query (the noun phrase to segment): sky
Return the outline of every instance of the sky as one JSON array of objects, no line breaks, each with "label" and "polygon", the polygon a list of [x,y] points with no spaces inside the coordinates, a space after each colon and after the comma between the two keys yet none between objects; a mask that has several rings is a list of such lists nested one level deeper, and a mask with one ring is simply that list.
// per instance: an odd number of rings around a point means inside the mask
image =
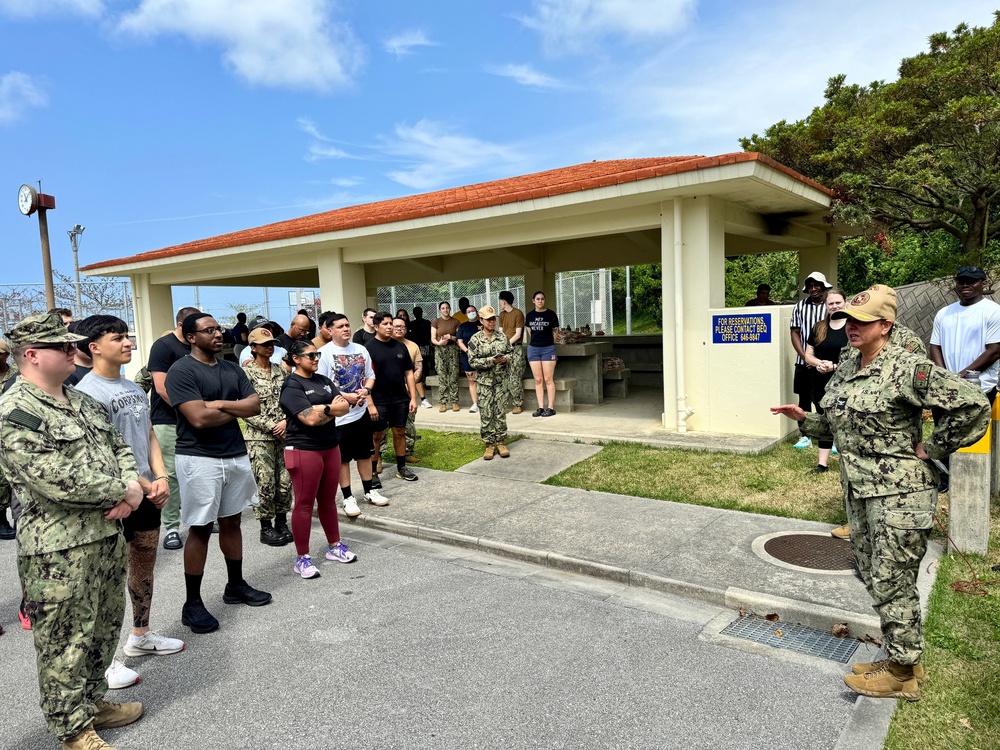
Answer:
[{"label": "sky", "polygon": [[0,214],[0,285],[42,281],[38,221],[19,214],[15,199],[20,184],[29,183],[57,199],[48,216],[54,268],[71,276],[74,264],[67,230],[79,223],[87,227],[79,243],[81,265],[346,206],[598,160],[740,151],[738,140],[782,119],[801,119],[820,103],[827,78],[842,73],[857,83],[894,79],[900,59],[924,51],[928,36],[960,24],[990,25],[997,6],[977,0],[955,3],[903,0],[826,3],[785,0],[503,0],[413,2],[342,0],[0,0],[0,194],[8,196]]}]

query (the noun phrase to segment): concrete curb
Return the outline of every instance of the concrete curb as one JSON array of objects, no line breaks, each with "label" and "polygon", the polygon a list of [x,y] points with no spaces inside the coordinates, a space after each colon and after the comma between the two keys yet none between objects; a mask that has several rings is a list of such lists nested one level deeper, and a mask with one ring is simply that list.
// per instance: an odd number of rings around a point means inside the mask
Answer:
[{"label": "concrete curb", "polygon": [[550,550],[537,550],[495,540],[374,516],[367,513],[349,520],[340,510],[342,520],[346,518],[348,527],[353,523],[370,528],[426,541],[446,544],[530,563],[557,570],[585,575],[634,587],[647,589],[737,611],[741,609],[762,615],[776,612],[782,621],[798,623],[821,630],[829,630],[838,623],[847,623],[852,637],[868,636],[878,639],[881,635],[878,618],[815,604],[733,587],[709,587],[656,575],[648,572],[581,559]]}]

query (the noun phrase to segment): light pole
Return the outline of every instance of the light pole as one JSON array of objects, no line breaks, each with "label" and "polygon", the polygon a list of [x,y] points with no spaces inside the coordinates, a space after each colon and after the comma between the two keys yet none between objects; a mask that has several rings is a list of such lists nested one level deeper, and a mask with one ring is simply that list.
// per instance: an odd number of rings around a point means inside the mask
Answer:
[{"label": "light pole", "polygon": [[75,279],[76,316],[82,318],[84,315],[82,306],[81,291],[78,251],[78,244],[79,236],[85,231],[85,227],[79,224],[75,224],[67,233],[69,235],[73,251]]}]

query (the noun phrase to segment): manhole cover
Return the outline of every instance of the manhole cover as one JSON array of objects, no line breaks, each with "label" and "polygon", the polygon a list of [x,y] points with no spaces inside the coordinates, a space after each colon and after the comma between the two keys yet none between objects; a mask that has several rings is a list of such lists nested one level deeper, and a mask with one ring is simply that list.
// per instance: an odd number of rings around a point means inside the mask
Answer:
[{"label": "manhole cover", "polygon": [[760,616],[751,614],[740,617],[725,628],[721,634],[744,639],[781,649],[786,649],[843,663],[848,663],[860,644],[856,639],[835,638],[830,633],[799,624],[771,622]]},{"label": "manhole cover", "polygon": [[769,555],[779,560],[800,567],[828,571],[853,570],[854,558],[850,542],[830,536],[822,536],[814,534],[793,534],[775,536],[764,543],[764,551]]}]

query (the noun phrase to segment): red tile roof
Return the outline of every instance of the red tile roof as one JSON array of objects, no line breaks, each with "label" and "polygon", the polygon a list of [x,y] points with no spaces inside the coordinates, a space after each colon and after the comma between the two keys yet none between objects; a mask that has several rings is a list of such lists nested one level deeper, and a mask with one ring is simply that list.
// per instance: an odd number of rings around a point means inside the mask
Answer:
[{"label": "red tile roof", "polygon": [[829,189],[762,154],[739,152],[712,157],[696,156],[659,157],[598,161],[482,183],[343,208],[221,235],[122,258],[86,265],[83,270],[94,270],[114,266],[173,257],[214,250],[415,219],[576,192],[742,162],[759,161],[829,195],[834,195]]}]

